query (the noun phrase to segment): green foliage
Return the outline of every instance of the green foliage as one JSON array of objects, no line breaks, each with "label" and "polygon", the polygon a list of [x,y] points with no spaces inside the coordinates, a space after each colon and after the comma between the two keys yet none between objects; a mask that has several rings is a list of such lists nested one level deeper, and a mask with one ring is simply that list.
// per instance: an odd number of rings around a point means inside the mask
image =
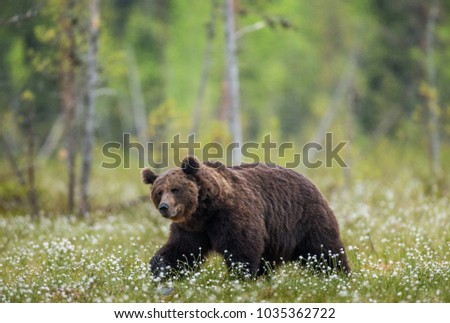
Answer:
[{"label": "green foliage", "polygon": [[11,76],[12,82],[14,86],[19,88],[23,87],[24,83],[25,83],[29,73],[26,66],[24,65],[25,61],[25,51],[24,44],[22,39],[15,39],[12,45],[9,53],[6,58],[7,63],[11,68]]},{"label": "green foliage", "polygon": [[[394,3],[368,0],[340,2],[283,0],[279,1],[241,1],[238,13],[237,31],[262,22],[265,27],[243,35],[238,41],[242,111],[245,139],[252,140],[269,132],[280,132],[283,139],[294,138],[308,139],[326,110],[337,86],[349,53],[356,47],[359,53],[358,71],[355,77],[356,119],[365,133],[377,132],[394,134],[401,129],[404,118],[410,118],[421,104],[420,87],[424,80],[424,53],[423,44],[428,6],[420,6],[420,1]],[[153,1],[103,2],[99,55],[101,80],[97,110],[98,134],[101,140],[120,138],[123,132],[133,128],[133,120],[130,116],[130,97],[127,50],[132,49],[135,54],[146,112],[150,112],[169,99],[176,101],[176,112],[184,121],[176,125],[176,132],[188,132],[191,126],[190,115],[196,102],[203,56],[206,44],[206,24],[210,18],[211,2]],[[46,136],[59,106],[58,80],[59,58],[58,48],[64,41],[60,36],[60,20],[65,14],[73,18],[77,35],[77,61],[83,65],[84,33],[86,29],[86,1],[77,1],[72,13],[65,12],[63,0],[47,0],[41,2],[38,16],[31,18],[21,25],[12,25],[1,29],[0,57],[7,68],[2,73],[0,114],[6,111],[25,86],[34,93],[38,93],[37,108],[42,125],[37,135],[42,138]],[[224,74],[222,9],[219,1],[209,78],[201,118],[201,129],[208,128],[209,121],[216,118],[222,95],[221,91]],[[442,2],[436,28],[436,43],[435,54],[437,69],[437,97],[444,107],[450,97],[446,87],[450,75],[447,68],[448,52],[449,25],[443,18],[449,6]],[[21,5],[5,2],[0,8],[4,18],[19,14],[32,5],[29,1]],[[342,117],[337,116],[333,125],[343,123]],[[199,134],[208,136],[207,131]]]},{"label": "green foliage", "polygon": [[176,116],[175,113],[176,106],[174,100],[170,100],[164,103],[163,103],[149,114],[148,121],[149,132],[148,135],[152,142],[160,142],[166,139],[170,139],[171,130],[171,126],[173,123]]},{"label": "green foliage", "polygon": [[[429,2],[425,7],[421,1],[396,2],[386,1],[369,1],[372,17],[378,25],[371,41],[372,46],[367,47],[362,59],[362,65],[367,68],[362,76],[366,82],[366,91],[362,97],[361,107],[357,114],[362,125],[362,129],[370,133],[380,131],[392,134],[401,128],[402,119],[410,117],[418,107],[425,104],[420,90],[424,82],[428,82],[426,67],[426,49],[427,25],[429,13],[431,6]],[[442,62],[442,55],[447,52],[445,39],[446,35],[442,30],[449,30],[449,25],[441,20],[443,16],[437,21],[437,30],[434,37],[436,38],[434,47],[436,63]],[[438,82],[438,88],[437,92],[447,98],[447,92],[444,79],[448,80],[446,70],[438,67],[436,71]],[[448,3],[442,3],[439,8],[441,16],[448,9]]]},{"label": "green foliage", "polygon": [[27,212],[26,206],[24,209],[26,202],[25,198],[27,191],[25,186],[19,186],[11,180],[9,181],[2,179],[2,184],[0,187],[0,194],[2,202],[0,205],[0,212],[5,213],[9,212],[13,210],[17,212]]}]

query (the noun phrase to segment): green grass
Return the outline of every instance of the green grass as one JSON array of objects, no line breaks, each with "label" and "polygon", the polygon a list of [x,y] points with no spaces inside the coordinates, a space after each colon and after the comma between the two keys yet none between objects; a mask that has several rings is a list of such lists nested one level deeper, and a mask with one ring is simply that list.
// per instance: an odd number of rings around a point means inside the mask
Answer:
[{"label": "green grass", "polygon": [[[387,189],[388,184],[377,181],[362,181],[354,184],[350,191],[337,191],[331,195],[330,202],[339,220],[342,234],[353,271],[349,277],[332,274],[318,276],[296,263],[288,263],[277,268],[272,275],[252,281],[241,281],[228,274],[220,256],[212,255],[198,272],[163,282],[153,279],[147,275],[148,261],[155,251],[167,239],[169,223],[157,215],[149,202],[117,211],[97,211],[89,221],[62,214],[43,215],[39,221],[34,221],[28,216],[8,211],[0,217],[0,302],[450,302],[450,229],[449,198],[445,196],[426,196],[419,181],[411,181],[406,185],[396,184]],[[132,187],[130,195],[138,195],[144,192]],[[120,191],[119,179],[118,184],[105,190]],[[136,175],[136,186],[139,179]]]}]

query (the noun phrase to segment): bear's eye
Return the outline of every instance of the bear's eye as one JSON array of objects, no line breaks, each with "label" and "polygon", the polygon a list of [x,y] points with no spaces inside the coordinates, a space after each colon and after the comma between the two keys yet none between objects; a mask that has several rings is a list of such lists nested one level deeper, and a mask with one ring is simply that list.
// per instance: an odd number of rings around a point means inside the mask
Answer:
[{"label": "bear's eye", "polygon": [[157,196],[161,196],[163,192],[162,191],[158,191],[157,194]]},{"label": "bear's eye", "polygon": [[179,191],[179,189],[177,188],[172,188],[171,191],[173,193],[178,193]]}]

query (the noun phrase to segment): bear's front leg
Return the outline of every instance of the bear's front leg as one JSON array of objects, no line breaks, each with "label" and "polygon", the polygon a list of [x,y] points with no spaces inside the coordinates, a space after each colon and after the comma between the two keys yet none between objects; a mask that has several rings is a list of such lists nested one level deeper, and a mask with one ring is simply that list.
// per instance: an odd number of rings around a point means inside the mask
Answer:
[{"label": "bear's front leg", "polygon": [[208,236],[203,232],[193,232],[185,230],[179,225],[175,223],[171,223],[171,231],[167,243],[159,249],[150,261],[150,271],[155,277],[164,276],[169,276],[183,269],[194,269],[198,264],[202,263],[204,259],[211,249],[211,245]]},{"label": "bear's front leg", "polygon": [[239,223],[244,219],[248,219],[244,216],[239,216],[237,222],[233,221],[234,216],[227,216],[223,218],[228,220],[221,222],[219,220],[209,233],[213,245],[213,249],[223,255],[227,266],[230,272],[237,275],[241,278],[249,278],[257,276],[264,248],[264,232],[253,230],[252,226],[246,223]]}]

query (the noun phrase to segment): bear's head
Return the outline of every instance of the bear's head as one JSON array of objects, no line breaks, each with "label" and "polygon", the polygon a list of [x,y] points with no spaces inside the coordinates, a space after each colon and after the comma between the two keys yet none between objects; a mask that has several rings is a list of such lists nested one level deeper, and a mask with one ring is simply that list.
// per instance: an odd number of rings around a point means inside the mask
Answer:
[{"label": "bear's head", "polygon": [[178,223],[188,222],[192,216],[198,209],[200,205],[204,207],[206,205],[211,206],[213,200],[218,200],[222,190],[221,183],[225,180],[217,173],[217,169],[205,165],[201,163],[193,156],[187,156],[182,162],[181,167],[173,168],[157,176],[149,167],[141,171],[143,183],[152,185],[151,194],[151,198],[156,208],[158,209],[162,216]]}]

